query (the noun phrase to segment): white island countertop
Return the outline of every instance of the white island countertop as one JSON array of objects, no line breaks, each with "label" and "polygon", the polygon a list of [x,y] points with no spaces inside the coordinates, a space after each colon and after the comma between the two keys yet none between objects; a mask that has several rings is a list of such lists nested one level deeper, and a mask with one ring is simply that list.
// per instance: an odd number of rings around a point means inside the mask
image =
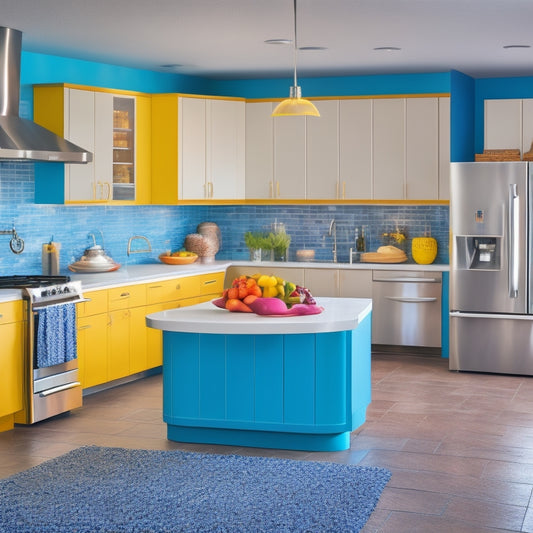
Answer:
[{"label": "white island countertop", "polygon": [[317,304],[325,308],[322,313],[314,315],[282,317],[262,316],[251,313],[242,313],[232,312],[216,307],[211,301],[187,307],[168,310],[147,315],[146,322],[149,327],[166,331],[206,334],[248,334],[248,335],[321,333],[353,330],[372,311],[372,300],[355,298],[316,298]]}]

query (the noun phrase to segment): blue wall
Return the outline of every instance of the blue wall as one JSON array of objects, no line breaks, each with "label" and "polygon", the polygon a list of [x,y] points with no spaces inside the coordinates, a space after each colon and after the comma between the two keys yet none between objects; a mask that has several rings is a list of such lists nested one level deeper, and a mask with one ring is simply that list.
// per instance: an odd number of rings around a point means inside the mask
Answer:
[{"label": "blue wall", "polygon": [[[438,262],[448,263],[448,206],[340,206],[330,205],[258,206],[63,206],[34,204],[34,163],[0,162],[0,229],[10,229],[13,223],[26,244],[24,252],[17,256],[9,251],[9,236],[0,236],[0,275],[41,272],[41,245],[53,238],[62,244],[61,267],[64,272],[70,262],[79,258],[91,241],[87,234],[102,231],[106,249],[114,259],[123,264],[154,262],[161,250],[181,248],[185,235],[195,231],[198,223],[208,220],[216,222],[222,227],[223,246],[218,257],[224,259],[246,259],[248,255],[243,239],[244,231],[268,228],[276,220],[284,222],[292,237],[291,252],[302,247],[315,248],[319,259],[330,259],[332,242],[324,236],[331,218],[337,219],[340,260],[347,260],[355,226],[369,225],[368,249],[376,249],[381,243],[379,233],[397,222],[406,225],[410,236],[422,235],[428,227],[439,242]],[[33,114],[32,83],[68,83],[149,92],[176,92],[241,96],[251,98],[286,97],[292,79],[219,81],[167,73],[160,73],[40,54],[23,52],[21,68],[21,116],[31,118]],[[301,85],[305,96],[323,96],[446,93],[452,89],[450,73],[429,74],[317,78],[301,79]],[[145,235],[152,242],[153,252],[126,256],[128,239],[134,235]]]}]

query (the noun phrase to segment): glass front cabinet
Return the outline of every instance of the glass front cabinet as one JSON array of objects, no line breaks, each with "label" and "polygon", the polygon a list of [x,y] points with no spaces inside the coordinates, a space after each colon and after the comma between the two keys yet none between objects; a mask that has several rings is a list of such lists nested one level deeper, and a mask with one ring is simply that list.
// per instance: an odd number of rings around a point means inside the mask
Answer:
[{"label": "glass front cabinet", "polygon": [[150,100],[148,95],[133,95],[117,93],[111,91],[60,85],[39,85],[34,87],[34,121],[93,153],[93,161],[86,164],[36,163],[35,203],[128,203],[145,204],[150,203],[150,155],[151,151]]},{"label": "glass front cabinet", "polygon": [[113,200],[135,200],[135,113],[135,102],[134,98],[113,96],[113,160],[112,193]]}]

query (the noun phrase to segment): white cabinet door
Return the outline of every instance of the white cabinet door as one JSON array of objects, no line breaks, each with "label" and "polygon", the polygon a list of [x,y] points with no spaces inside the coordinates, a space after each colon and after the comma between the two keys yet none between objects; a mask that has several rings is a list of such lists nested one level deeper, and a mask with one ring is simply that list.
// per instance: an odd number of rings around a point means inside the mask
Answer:
[{"label": "white cabinet door", "polygon": [[406,199],[438,199],[439,143],[439,111],[437,98],[406,98]]},{"label": "white cabinet door", "polygon": [[272,102],[261,102],[253,103],[247,102],[246,107],[246,115],[245,148],[246,152],[245,163],[245,194],[247,199],[267,199],[273,197],[274,185],[274,163],[273,159],[274,147],[273,135],[274,125],[274,120],[271,115],[273,107]]},{"label": "white cabinet door", "polygon": [[372,298],[372,270],[339,270],[339,296],[349,298]]},{"label": "white cabinet door", "polygon": [[94,177],[96,189],[96,195],[97,199],[104,199],[108,200],[112,199],[113,169],[113,95],[109,93],[95,92],[94,97]]},{"label": "white cabinet door", "polygon": [[339,297],[339,271],[335,269],[305,269],[304,275],[305,281],[305,287],[310,291],[313,296],[322,297]]},{"label": "white cabinet door", "polygon": [[372,199],[372,119],[373,99],[348,99],[339,101],[339,199]]},{"label": "white cabinet door", "polygon": [[306,155],[306,116],[289,117],[278,117],[274,119],[274,197],[286,199],[302,199],[305,195]]},{"label": "white cabinet door", "polygon": [[484,149],[517,149],[522,147],[522,100],[518,99],[502,99],[500,100],[485,100],[485,118],[484,141]]},{"label": "white cabinet door", "polygon": [[339,100],[323,100],[315,103],[320,113],[320,117],[308,117],[306,121],[306,199],[334,199],[340,197],[339,190]]},{"label": "white cabinet door", "polygon": [[441,200],[450,200],[450,135],[450,97],[439,97],[439,193],[438,198]]},{"label": "white cabinet door", "polygon": [[85,90],[65,89],[65,119],[66,123],[65,132],[67,139],[93,153],[94,157],[92,162],[85,164],[65,164],[66,182],[66,199],[70,201],[90,201],[96,198],[95,168],[96,160],[98,156],[95,152],[95,105],[94,92]]},{"label": "white cabinet door", "polygon": [[245,141],[245,105],[243,101],[214,99],[206,101],[208,118],[207,157],[208,165],[206,177],[209,198],[218,199],[244,199],[245,191],[244,165],[245,159],[244,145]]},{"label": "white cabinet door", "polygon": [[533,149],[533,99],[523,99],[522,102],[522,146],[521,144],[522,155],[527,152]]},{"label": "white cabinet door", "polygon": [[206,183],[206,103],[205,99],[180,97],[178,104],[178,132],[179,154],[178,158],[179,164],[179,187],[181,199],[201,199],[206,198],[208,193]]},{"label": "white cabinet door", "polygon": [[405,99],[384,98],[386,99],[374,99],[373,120],[373,198],[378,199],[404,199],[405,168]]}]

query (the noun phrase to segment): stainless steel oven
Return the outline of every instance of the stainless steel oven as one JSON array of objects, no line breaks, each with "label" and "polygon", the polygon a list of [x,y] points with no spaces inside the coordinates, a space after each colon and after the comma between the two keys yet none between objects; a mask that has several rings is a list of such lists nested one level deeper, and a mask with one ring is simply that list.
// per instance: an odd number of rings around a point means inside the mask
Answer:
[{"label": "stainless steel oven", "polygon": [[81,282],[71,282],[68,276],[11,276],[0,278],[0,288],[20,288],[25,302],[27,316],[25,349],[23,365],[24,371],[23,391],[24,397],[24,409],[15,415],[15,422],[19,424],[32,424],[78,407],[82,406],[82,390],[78,375],[78,365],[76,345],[76,327],[75,304],[84,301]]}]

